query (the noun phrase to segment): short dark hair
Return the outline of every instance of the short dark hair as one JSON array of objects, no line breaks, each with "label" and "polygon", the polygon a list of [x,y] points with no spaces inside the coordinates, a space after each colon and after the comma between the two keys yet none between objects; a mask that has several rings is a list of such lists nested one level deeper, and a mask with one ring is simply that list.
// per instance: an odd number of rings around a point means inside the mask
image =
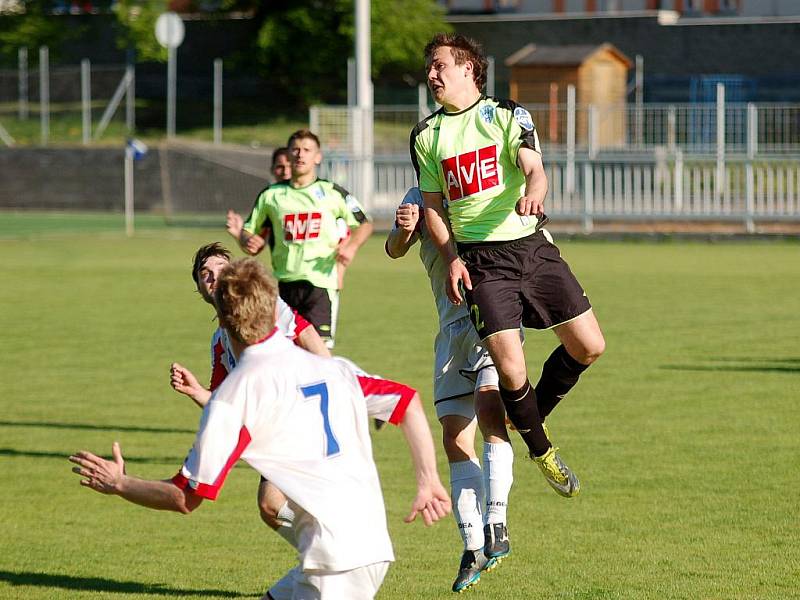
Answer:
[{"label": "short dark hair", "polygon": [[205,263],[207,259],[213,256],[225,257],[229,262],[231,258],[231,253],[220,242],[214,242],[203,246],[198,249],[193,259],[192,274],[192,278],[196,285],[198,285],[199,281],[198,273]]},{"label": "short dark hair", "polygon": [[300,129],[291,134],[287,142],[287,147],[291,146],[293,141],[301,139],[312,139],[316,143],[319,148],[321,148],[321,144],[319,138],[309,129]]},{"label": "short dark hair", "polygon": [[486,83],[488,66],[488,62],[484,55],[482,45],[472,38],[460,34],[444,33],[437,33],[425,47],[424,52],[425,62],[429,62],[434,52],[441,47],[449,47],[457,65],[461,65],[468,61],[473,63],[473,78],[478,89],[482,90]]},{"label": "short dark hair", "polygon": [[291,155],[288,147],[279,147],[274,150],[272,154],[271,165],[272,166],[276,165],[277,159],[281,156],[285,156],[289,160],[291,159]]}]

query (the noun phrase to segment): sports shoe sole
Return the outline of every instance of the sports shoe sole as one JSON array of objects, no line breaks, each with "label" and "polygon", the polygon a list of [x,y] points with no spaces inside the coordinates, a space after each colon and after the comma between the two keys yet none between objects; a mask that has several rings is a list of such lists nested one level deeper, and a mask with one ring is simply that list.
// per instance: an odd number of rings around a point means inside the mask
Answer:
[{"label": "sports shoe sole", "polygon": [[489,559],[486,566],[479,572],[467,583],[464,586],[454,592],[460,594],[470,589],[479,583],[481,578],[482,573],[489,572],[493,570],[498,566],[499,562],[495,557]]}]

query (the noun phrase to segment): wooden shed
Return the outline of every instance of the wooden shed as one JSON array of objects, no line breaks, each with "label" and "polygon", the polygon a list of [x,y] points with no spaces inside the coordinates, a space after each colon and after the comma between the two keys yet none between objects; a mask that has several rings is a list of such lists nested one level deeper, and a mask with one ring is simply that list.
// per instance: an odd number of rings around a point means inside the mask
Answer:
[{"label": "wooden shed", "polygon": [[540,121],[537,125],[544,142],[565,143],[566,119],[563,111],[558,111],[554,118],[553,109],[546,109],[546,115],[536,109],[535,105],[565,105],[567,100],[567,85],[575,85],[578,108],[576,135],[580,144],[588,142],[589,118],[587,108],[591,105],[597,108],[598,125],[595,139],[598,147],[617,147],[625,144],[627,131],[626,103],[628,72],[633,65],[632,61],[612,44],[605,43],[600,45],[579,45],[547,46],[528,44],[507,58],[505,64],[510,70],[510,98],[534,110]]}]

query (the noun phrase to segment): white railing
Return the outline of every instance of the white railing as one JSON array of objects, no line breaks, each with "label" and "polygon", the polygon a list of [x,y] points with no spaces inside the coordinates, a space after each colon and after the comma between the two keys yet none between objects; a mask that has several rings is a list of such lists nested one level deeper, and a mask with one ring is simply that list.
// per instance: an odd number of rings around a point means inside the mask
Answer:
[{"label": "white railing", "polygon": [[[619,158],[591,159],[587,156],[576,156],[572,170],[566,157],[557,155],[545,160],[549,186],[546,208],[549,216],[580,221],[585,232],[591,231],[595,220],[679,220],[738,221],[744,223],[748,231],[754,231],[757,221],[800,221],[800,162],[783,157],[747,159],[743,157],[729,157],[721,171],[714,156],[688,156],[679,153]],[[390,217],[407,189],[417,182],[411,163],[403,158],[376,158],[373,164],[375,189],[371,197],[363,199],[369,211],[379,218]],[[357,172],[358,161],[336,156],[324,159],[322,173],[347,188]]]},{"label": "white railing", "polygon": [[[594,155],[605,152],[650,152],[660,147],[672,151],[680,149],[687,153],[716,153],[721,142],[726,153],[746,152],[751,147],[755,153],[774,154],[800,154],[800,104],[726,104],[723,97],[716,103],[692,104],[663,104],[586,106],[577,105],[570,111],[567,104],[541,105],[526,105],[533,117],[541,144],[546,153],[567,151],[570,138],[570,123],[574,123],[574,149]],[[426,109],[416,106],[375,106],[374,111],[374,133],[375,155],[407,153],[409,133]],[[325,152],[347,153],[355,144],[352,109],[345,106],[313,106],[310,111],[310,127],[321,136]]]}]

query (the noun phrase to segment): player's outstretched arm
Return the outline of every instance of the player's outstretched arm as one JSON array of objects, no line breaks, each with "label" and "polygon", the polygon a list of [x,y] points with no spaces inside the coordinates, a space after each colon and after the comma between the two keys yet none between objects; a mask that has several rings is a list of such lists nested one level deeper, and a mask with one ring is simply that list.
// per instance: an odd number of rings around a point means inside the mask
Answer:
[{"label": "player's outstretched arm", "polygon": [[404,256],[417,240],[416,230],[419,219],[419,207],[415,204],[402,204],[397,208],[395,221],[396,225],[388,234],[385,244],[385,249],[388,256],[394,259]]},{"label": "player's outstretched arm", "polygon": [[459,287],[459,281],[468,289],[472,289],[470,277],[468,271],[456,252],[451,231],[444,207],[442,193],[422,192],[424,205],[424,214],[428,231],[433,241],[449,270],[449,280],[446,292],[452,304],[459,304],[463,301]]},{"label": "player's outstretched arm", "polygon": [[119,444],[115,441],[112,447],[113,460],[109,461],[88,451],[81,451],[69,457],[69,461],[78,466],[72,468],[73,472],[84,478],[80,481],[81,485],[107,495],[117,495],[132,503],[156,510],[169,510],[186,514],[198,507],[202,501],[201,497],[181,490],[170,481],[144,480],[129,476],[125,472],[125,467]]},{"label": "player's outstretched arm", "polygon": [[428,526],[449,514],[451,510],[451,500],[440,480],[436,464],[435,448],[426,416],[419,395],[415,394],[408,406],[400,426],[404,434],[410,450],[414,466],[417,483],[417,494],[413,502],[411,512],[404,520],[408,523],[413,522],[420,513],[426,526]]},{"label": "player's outstretched arm", "polygon": [[189,397],[201,408],[205,407],[211,395],[211,391],[201,385],[191,371],[178,363],[172,363],[170,370],[170,385],[176,391]]}]

